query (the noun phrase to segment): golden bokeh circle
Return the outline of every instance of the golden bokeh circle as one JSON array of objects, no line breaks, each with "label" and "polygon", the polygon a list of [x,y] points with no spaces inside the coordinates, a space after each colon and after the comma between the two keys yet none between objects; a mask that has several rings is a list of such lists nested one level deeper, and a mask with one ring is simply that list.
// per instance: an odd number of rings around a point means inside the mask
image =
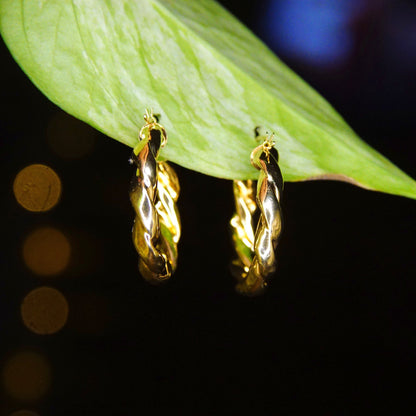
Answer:
[{"label": "golden bokeh circle", "polygon": [[5,391],[11,396],[16,399],[24,401],[31,401],[38,400],[47,393],[51,383],[51,371],[49,363],[44,356],[38,353],[30,351],[26,351],[17,353],[7,360],[2,371],[2,380]]},{"label": "golden bokeh circle", "polygon": [[9,416],[39,416],[38,413],[28,410],[18,410],[20,411],[16,411],[10,414]]},{"label": "golden bokeh circle", "polygon": [[58,202],[61,195],[62,187],[60,179],[54,170],[47,166],[42,164],[33,164],[26,167],[19,172],[16,177],[13,184],[13,192],[18,203],[27,210],[33,212],[44,212],[53,208]]},{"label": "golden bokeh circle", "polygon": [[21,313],[22,319],[26,327],[33,332],[41,335],[52,334],[61,330],[66,323],[68,318],[69,307],[66,299],[62,293],[56,289],[49,287],[40,287],[33,290],[26,295],[21,305]]},{"label": "golden bokeh circle", "polygon": [[63,271],[67,266],[69,262],[71,253],[71,246],[69,240],[62,232],[55,228],[51,227],[43,227],[35,230],[27,236],[23,244],[23,258],[26,265],[29,269],[36,274],[44,276],[51,276],[56,275]]}]

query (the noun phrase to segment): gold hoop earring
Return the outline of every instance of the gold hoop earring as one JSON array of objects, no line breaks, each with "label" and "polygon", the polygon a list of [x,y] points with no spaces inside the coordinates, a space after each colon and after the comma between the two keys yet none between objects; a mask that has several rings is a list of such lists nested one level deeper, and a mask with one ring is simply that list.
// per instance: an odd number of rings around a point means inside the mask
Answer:
[{"label": "gold hoop earring", "polygon": [[[282,216],[280,204],[280,199],[283,188],[283,179],[278,163],[278,153],[272,140],[273,135],[265,138],[262,144],[254,149],[251,154],[251,164],[260,171],[259,180],[234,181],[233,186],[236,211],[231,220],[232,237],[236,253],[238,258],[232,262],[231,269],[234,276],[237,280],[236,290],[240,293],[248,295],[255,295],[263,292],[276,268],[276,256],[275,252],[282,229]],[[254,233],[254,223],[257,215],[258,219],[256,231]]]},{"label": "gold hoop earring", "polygon": [[172,167],[165,162],[157,162],[160,149],[166,145],[167,141],[166,129],[158,123],[157,116],[147,110],[144,116],[145,124],[139,132],[139,143],[133,151],[131,160],[136,167],[136,173],[132,180],[130,192],[130,199],[136,214],[132,232],[133,243],[139,255],[139,271],[145,279],[153,283],[159,283],[168,279],[176,269],[177,263],[177,245],[180,238],[181,228],[179,215],[176,204],[180,190],[178,178]]}]

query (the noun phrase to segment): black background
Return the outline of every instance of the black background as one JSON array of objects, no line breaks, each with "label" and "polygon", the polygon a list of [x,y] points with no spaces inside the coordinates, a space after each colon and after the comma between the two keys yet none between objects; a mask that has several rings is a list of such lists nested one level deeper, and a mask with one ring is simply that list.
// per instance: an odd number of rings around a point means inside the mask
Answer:
[{"label": "black background", "polygon": [[[132,169],[127,162],[131,149],[98,133],[93,152],[83,159],[65,160],[52,153],[45,138],[48,122],[59,110],[40,93],[18,67],[2,43],[0,52],[2,72],[1,133],[2,236],[0,309],[2,357],[22,348],[31,348],[46,354],[53,367],[53,383],[48,395],[38,402],[20,403],[2,392],[0,410],[6,414],[21,407],[34,409],[41,415],[118,415],[155,414],[159,411],[198,414],[303,414],[302,409],[340,415],[372,411],[404,414],[411,404],[415,339],[414,322],[416,201],[369,191],[338,182],[286,183],[282,203],[286,225],[279,249],[279,268],[269,292],[258,298],[242,298],[235,293],[228,266],[233,254],[227,226],[233,210],[231,182],[207,176],[177,167],[182,189],[179,204],[183,226],[178,270],[165,287],[152,287],[142,280],[137,270],[137,255],[131,243],[132,211],[127,193]],[[303,77],[320,91],[337,109],[357,133],[411,176],[416,178],[415,153],[414,80],[406,71],[384,65],[377,50],[384,19],[377,14],[365,17],[373,30],[365,34],[367,41],[344,68],[323,72],[295,60],[284,59]],[[23,264],[20,252],[24,235],[36,226],[46,224],[57,226],[78,241],[78,264],[88,263],[88,273],[79,271],[76,264],[53,280],[38,279]],[[61,203],[49,213],[35,215],[20,208],[13,197],[12,182],[18,171],[30,163],[45,163],[57,171],[64,185]],[[41,336],[29,332],[20,321],[19,304],[29,290],[43,284],[56,286],[69,300],[70,310],[68,325],[56,335]],[[256,32],[260,28],[264,2],[246,6],[236,1],[222,2]],[[82,321],[92,315],[98,328],[82,329]],[[97,297],[106,306],[94,310]]]}]

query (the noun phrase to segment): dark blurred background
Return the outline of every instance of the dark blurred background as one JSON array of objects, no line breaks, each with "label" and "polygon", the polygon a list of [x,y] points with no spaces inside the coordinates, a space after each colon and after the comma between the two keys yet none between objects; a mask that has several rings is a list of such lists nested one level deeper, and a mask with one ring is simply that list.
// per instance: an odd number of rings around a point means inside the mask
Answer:
[{"label": "dark blurred background", "polygon": [[[286,225],[279,249],[279,269],[268,293],[255,299],[237,296],[228,266],[233,254],[227,226],[233,211],[231,183],[177,167],[182,189],[179,204],[183,226],[178,270],[167,286],[153,287],[144,282],[137,270],[137,255],[131,242],[132,211],[127,190],[133,168],[127,163],[130,149],[64,114],[33,86],[1,43],[2,92],[0,128],[1,150],[2,219],[0,299],[0,414],[18,416],[132,415],[168,412],[187,414],[304,414],[304,410],[326,415],[385,414],[410,414],[414,398],[415,300],[416,201],[367,191],[339,182],[286,183],[282,204]],[[275,0],[251,2],[224,0],[223,4],[263,39],[283,60],[328,99],[363,139],[415,178],[416,94],[416,6],[405,0]],[[17,174],[34,163],[48,167],[31,166],[57,195],[62,184],[61,196],[56,206],[45,213],[31,200],[18,203],[14,194],[24,197],[28,185],[20,189]]]}]

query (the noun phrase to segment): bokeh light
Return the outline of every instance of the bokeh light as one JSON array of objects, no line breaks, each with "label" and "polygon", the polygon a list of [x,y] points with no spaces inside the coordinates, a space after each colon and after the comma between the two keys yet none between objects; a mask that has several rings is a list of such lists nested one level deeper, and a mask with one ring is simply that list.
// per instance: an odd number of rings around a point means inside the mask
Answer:
[{"label": "bokeh light", "polygon": [[13,184],[13,189],[16,200],[22,207],[29,211],[36,212],[44,212],[53,208],[58,202],[61,194],[62,186],[59,177],[54,170],[47,166],[42,164],[33,164],[26,167],[19,172],[16,177]]},{"label": "bokeh light", "polygon": [[35,412],[28,410],[18,410],[20,411],[16,411],[10,414],[9,416],[39,416],[39,414]]},{"label": "bokeh light", "polygon": [[21,305],[21,315],[24,323],[28,329],[40,335],[51,334],[55,333],[63,328],[68,318],[69,307],[66,299],[62,293],[56,289],[49,287],[40,287],[33,290],[26,295]]},{"label": "bokeh light", "polygon": [[349,24],[362,5],[359,0],[270,0],[264,16],[264,23],[261,29],[265,32],[264,36],[271,46],[288,56],[299,59],[314,66],[323,67],[343,64],[349,57],[352,52],[354,41]]},{"label": "bokeh light", "polygon": [[44,356],[38,353],[30,351],[26,351],[17,353],[8,359],[5,364],[2,373],[2,380],[5,391],[11,396],[16,399],[24,401],[33,401],[39,399],[47,393],[51,383],[51,371],[49,363]]},{"label": "bokeh light", "polygon": [[51,119],[48,126],[47,135],[48,142],[52,150],[59,156],[63,158],[72,159],[80,158],[88,154],[93,149],[95,142],[96,131],[88,125],[64,112],[59,112]]},{"label": "bokeh light", "polygon": [[60,231],[51,227],[43,227],[35,230],[25,239],[23,246],[23,258],[26,265],[30,270],[36,274],[43,276],[51,276],[56,275],[63,271],[69,263],[71,251],[71,246],[67,237]]}]

